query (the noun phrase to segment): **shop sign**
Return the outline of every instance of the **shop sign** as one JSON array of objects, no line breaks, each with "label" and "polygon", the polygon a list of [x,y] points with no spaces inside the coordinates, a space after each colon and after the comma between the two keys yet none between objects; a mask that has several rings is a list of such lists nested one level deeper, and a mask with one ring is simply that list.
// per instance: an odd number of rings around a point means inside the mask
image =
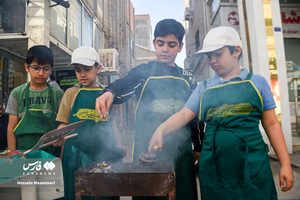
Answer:
[{"label": "shop sign", "polygon": [[64,70],[56,71],[56,81],[60,86],[63,91],[64,91],[76,84],[80,84],[77,79],[76,76],[74,69],[69,69],[71,70]]},{"label": "shop sign", "polygon": [[284,38],[300,38],[300,9],[281,7],[281,12],[282,24],[283,34]]},{"label": "shop sign", "polygon": [[227,19],[230,24],[235,25],[239,25],[239,16],[237,12],[235,11],[233,11],[228,14],[228,19]]},{"label": "shop sign", "polygon": [[220,9],[219,13],[221,17],[221,24],[216,25],[219,26],[228,26],[234,28],[240,35],[240,23],[239,19],[238,8],[234,6],[222,6]]},{"label": "shop sign", "polygon": [[231,26],[231,27],[239,29],[239,23],[240,25],[239,19],[238,8],[236,7],[223,6],[221,10],[222,14],[222,25],[225,26]]}]

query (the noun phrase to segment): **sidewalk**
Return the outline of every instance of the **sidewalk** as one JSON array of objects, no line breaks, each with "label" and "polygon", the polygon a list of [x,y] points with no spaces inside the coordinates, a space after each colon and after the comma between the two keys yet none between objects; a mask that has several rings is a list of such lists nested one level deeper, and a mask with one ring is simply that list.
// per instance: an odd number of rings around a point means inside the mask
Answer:
[{"label": "sidewalk", "polygon": [[276,189],[277,190],[278,198],[280,200],[299,200],[300,198],[300,152],[289,155],[290,156],[291,164],[294,176],[294,184],[293,188],[289,191],[285,192],[282,192],[280,189],[279,182],[279,178],[280,164],[277,157],[275,156],[269,156],[270,158],[270,162]]},{"label": "sidewalk", "polygon": [[[290,155],[291,164],[292,166],[300,168],[300,152],[297,152]],[[277,160],[279,159],[275,156],[268,156],[276,160]]]}]

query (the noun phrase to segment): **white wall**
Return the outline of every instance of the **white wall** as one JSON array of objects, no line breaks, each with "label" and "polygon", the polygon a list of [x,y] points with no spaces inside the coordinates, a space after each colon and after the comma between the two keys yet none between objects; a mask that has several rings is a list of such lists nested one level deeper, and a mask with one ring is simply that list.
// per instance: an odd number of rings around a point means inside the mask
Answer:
[{"label": "white wall", "polygon": [[[266,29],[264,17],[263,0],[257,0],[253,1],[245,1],[246,5],[247,18],[249,35],[250,45],[250,49],[253,71],[254,74],[259,74],[265,77],[270,85],[270,73],[268,52],[267,39]],[[290,113],[289,108],[290,110],[288,95],[287,80],[284,49],[282,32],[274,32],[275,47],[276,55],[277,67],[278,73],[278,77],[280,93],[280,97],[281,117],[282,128],[286,142],[288,151],[291,155],[293,152]],[[270,0],[272,13],[272,21],[273,27],[282,27],[281,22],[279,4],[278,0]],[[242,0],[238,0],[238,7],[239,11],[243,10],[242,4]],[[241,23],[241,30],[242,28],[241,34],[245,35],[245,24]],[[264,132],[262,130],[264,139],[267,144],[270,144]],[[246,37],[242,37],[243,44],[246,44]],[[240,21],[244,21],[243,17],[240,13]]]}]

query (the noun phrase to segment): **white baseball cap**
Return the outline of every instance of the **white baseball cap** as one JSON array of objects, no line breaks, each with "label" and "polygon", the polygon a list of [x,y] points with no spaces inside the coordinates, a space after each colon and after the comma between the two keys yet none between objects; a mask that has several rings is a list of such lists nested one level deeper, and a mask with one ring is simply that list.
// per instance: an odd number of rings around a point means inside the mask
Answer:
[{"label": "white baseball cap", "polygon": [[226,26],[220,26],[210,30],[205,37],[204,41],[203,42],[203,48],[199,51],[194,54],[198,54],[205,53],[215,51],[225,46],[240,46],[242,49],[242,42],[238,33],[234,28]]},{"label": "white baseball cap", "polygon": [[96,62],[101,65],[102,65],[100,61],[100,57],[96,50],[94,48],[87,46],[82,46],[77,48],[73,51],[71,59],[71,63],[68,66],[68,67],[74,64],[81,64],[87,66],[93,66],[95,63]]}]

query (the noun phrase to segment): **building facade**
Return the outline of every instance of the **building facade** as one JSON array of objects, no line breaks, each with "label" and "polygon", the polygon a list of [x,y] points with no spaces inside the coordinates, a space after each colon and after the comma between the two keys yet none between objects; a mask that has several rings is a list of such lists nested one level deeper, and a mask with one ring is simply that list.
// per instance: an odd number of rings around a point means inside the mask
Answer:
[{"label": "building facade", "polygon": [[[299,87],[300,61],[297,53],[300,48],[299,42],[300,24],[300,2],[296,0],[256,0],[252,1],[240,0],[203,0],[199,1],[191,0],[184,0],[185,12],[185,26],[187,34],[186,38],[187,50],[186,49],[187,58],[185,64],[185,68],[192,72],[196,78],[197,82],[200,82],[207,78],[213,77],[215,73],[209,67],[206,56],[196,56],[195,53],[202,48],[202,42],[207,32],[212,28],[220,26],[230,26],[236,29],[240,35],[243,43],[243,55],[240,64],[241,68],[247,68],[250,72],[264,76],[269,82],[277,106],[275,111],[282,126],[289,154],[299,150],[299,122],[298,118],[299,114]],[[270,145],[266,135],[261,127],[263,137],[266,143]],[[272,149],[270,153],[274,153]]]},{"label": "building facade", "polygon": [[146,15],[135,15],[135,38],[136,44],[152,50],[153,49],[152,36],[152,29],[151,24],[150,17],[147,13]]},{"label": "building facade", "polygon": [[135,67],[141,64],[146,63],[157,60],[153,47],[152,29],[151,25],[150,16],[147,14],[143,15],[135,15],[135,39],[136,43],[135,48],[135,56],[136,63]]},{"label": "building facade", "polygon": [[[56,80],[60,85],[63,90],[65,90],[73,85],[77,82],[73,68],[66,68],[71,61],[71,55],[74,49],[80,46],[90,46],[95,48],[99,52],[101,60],[104,65],[99,77],[98,82],[105,86],[117,79],[126,75],[128,71],[135,66],[134,53],[135,35],[134,8],[129,0],[74,0],[70,1],[56,0],[33,0],[29,1],[19,0],[12,1],[8,0],[1,0],[0,5],[0,57],[1,61],[0,88],[0,93],[1,101],[5,105],[12,89],[31,80],[24,68],[26,53],[29,48],[35,45],[45,45],[49,47],[54,54],[54,65],[53,72],[56,76]],[[116,112],[122,116],[118,122],[122,126],[129,124],[121,123],[126,120],[128,109],[128,105],[124,106],[117,106]]]}]

